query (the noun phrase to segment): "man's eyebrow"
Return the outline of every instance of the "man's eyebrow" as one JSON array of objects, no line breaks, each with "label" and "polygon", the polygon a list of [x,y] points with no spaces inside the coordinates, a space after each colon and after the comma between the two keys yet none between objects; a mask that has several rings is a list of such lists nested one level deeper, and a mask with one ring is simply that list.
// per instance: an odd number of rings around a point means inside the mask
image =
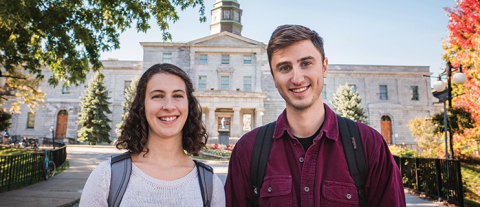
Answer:
[{"label": "man's eyebrow", "polygon": [[297,61],[297,62],[306,61],[304,60],[316,59],[312,56],[309,56],[302,58]]}]

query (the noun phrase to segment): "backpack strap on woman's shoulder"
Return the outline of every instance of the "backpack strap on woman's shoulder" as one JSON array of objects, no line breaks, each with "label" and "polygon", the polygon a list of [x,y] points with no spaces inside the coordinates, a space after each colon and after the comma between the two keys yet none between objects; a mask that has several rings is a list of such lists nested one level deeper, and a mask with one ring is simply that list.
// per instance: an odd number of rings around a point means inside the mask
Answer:
[{"label": "backpack strap on woman's shoulder", "polygon": [[195,163],[197,167],[197,171],[202,197],[203,202],[205,207],[210,207],[212,198],[213,190],[213,168],[210,166],[197,160],[194,160]]},{"label": "backpack strap on woman's shoulder", "polygon": [[129,152],[124,153],[111,158],[111,174],[110,187],[108,199],[108,207],[117,207],[119,206],[124,194],[128,184],[132,169],[132,165],[131,156]]}]

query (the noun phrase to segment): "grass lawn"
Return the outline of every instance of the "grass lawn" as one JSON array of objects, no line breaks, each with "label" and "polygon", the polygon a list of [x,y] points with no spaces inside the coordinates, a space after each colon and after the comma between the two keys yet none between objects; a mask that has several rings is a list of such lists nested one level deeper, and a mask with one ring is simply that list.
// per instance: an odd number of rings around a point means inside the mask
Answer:
[{"label": "grass lawn", "polygon": [[468,164],[462,163],[461,171],[462,173],[462,178],[464,182],[464,194],[465,206],[478,207],[480,207],[480,165],[474,164]]},{"label": "grass lawn", "polygon": [[36,151],[29,149],[22,148],[18,148],[10,147],[0,146],[0,156],[4,156],[18,154],[34,152],[36,152]]}]

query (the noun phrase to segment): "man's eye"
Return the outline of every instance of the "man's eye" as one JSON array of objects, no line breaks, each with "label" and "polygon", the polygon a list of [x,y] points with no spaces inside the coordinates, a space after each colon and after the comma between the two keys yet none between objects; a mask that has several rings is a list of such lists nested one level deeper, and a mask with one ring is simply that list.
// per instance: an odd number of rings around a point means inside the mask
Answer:
[{"label": "man's eye", "polygon": [[278,69],[281,71],[289,70],[290,68],[290,66],[283,66]]},{"label": "man's eye", "polygon": [[311,62],[302,62],[302,64],[300,65],[304,66],[308,66],[312,64]]}]

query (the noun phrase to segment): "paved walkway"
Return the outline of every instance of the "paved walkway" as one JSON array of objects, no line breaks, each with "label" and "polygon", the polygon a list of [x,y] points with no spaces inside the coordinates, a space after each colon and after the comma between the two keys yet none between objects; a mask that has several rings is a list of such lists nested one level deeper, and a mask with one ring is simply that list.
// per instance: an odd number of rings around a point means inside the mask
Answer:
[{"label": "paved walkway", "polygon": [[[58,175],[48,180],[37,183],[18,190],[0,193],[0,207],[18,206],[27,207],[60,206],[66,206],[78,202],[81,196],[81,192],[88,177],[92,170],[101,162],[110,158],[112,154],[119,154],[123,152],[112,148],[100,148],[78,147],[67,147],[67,153],[70,164],[70,168]],[[424,207],[441,206],[416,197],[406,193],[407,206],[418,207]],[[228,164],[224,163],[219,163],[209,162],[208,164],[212,166],[217,174],[223,182],[225,182]]]}]

